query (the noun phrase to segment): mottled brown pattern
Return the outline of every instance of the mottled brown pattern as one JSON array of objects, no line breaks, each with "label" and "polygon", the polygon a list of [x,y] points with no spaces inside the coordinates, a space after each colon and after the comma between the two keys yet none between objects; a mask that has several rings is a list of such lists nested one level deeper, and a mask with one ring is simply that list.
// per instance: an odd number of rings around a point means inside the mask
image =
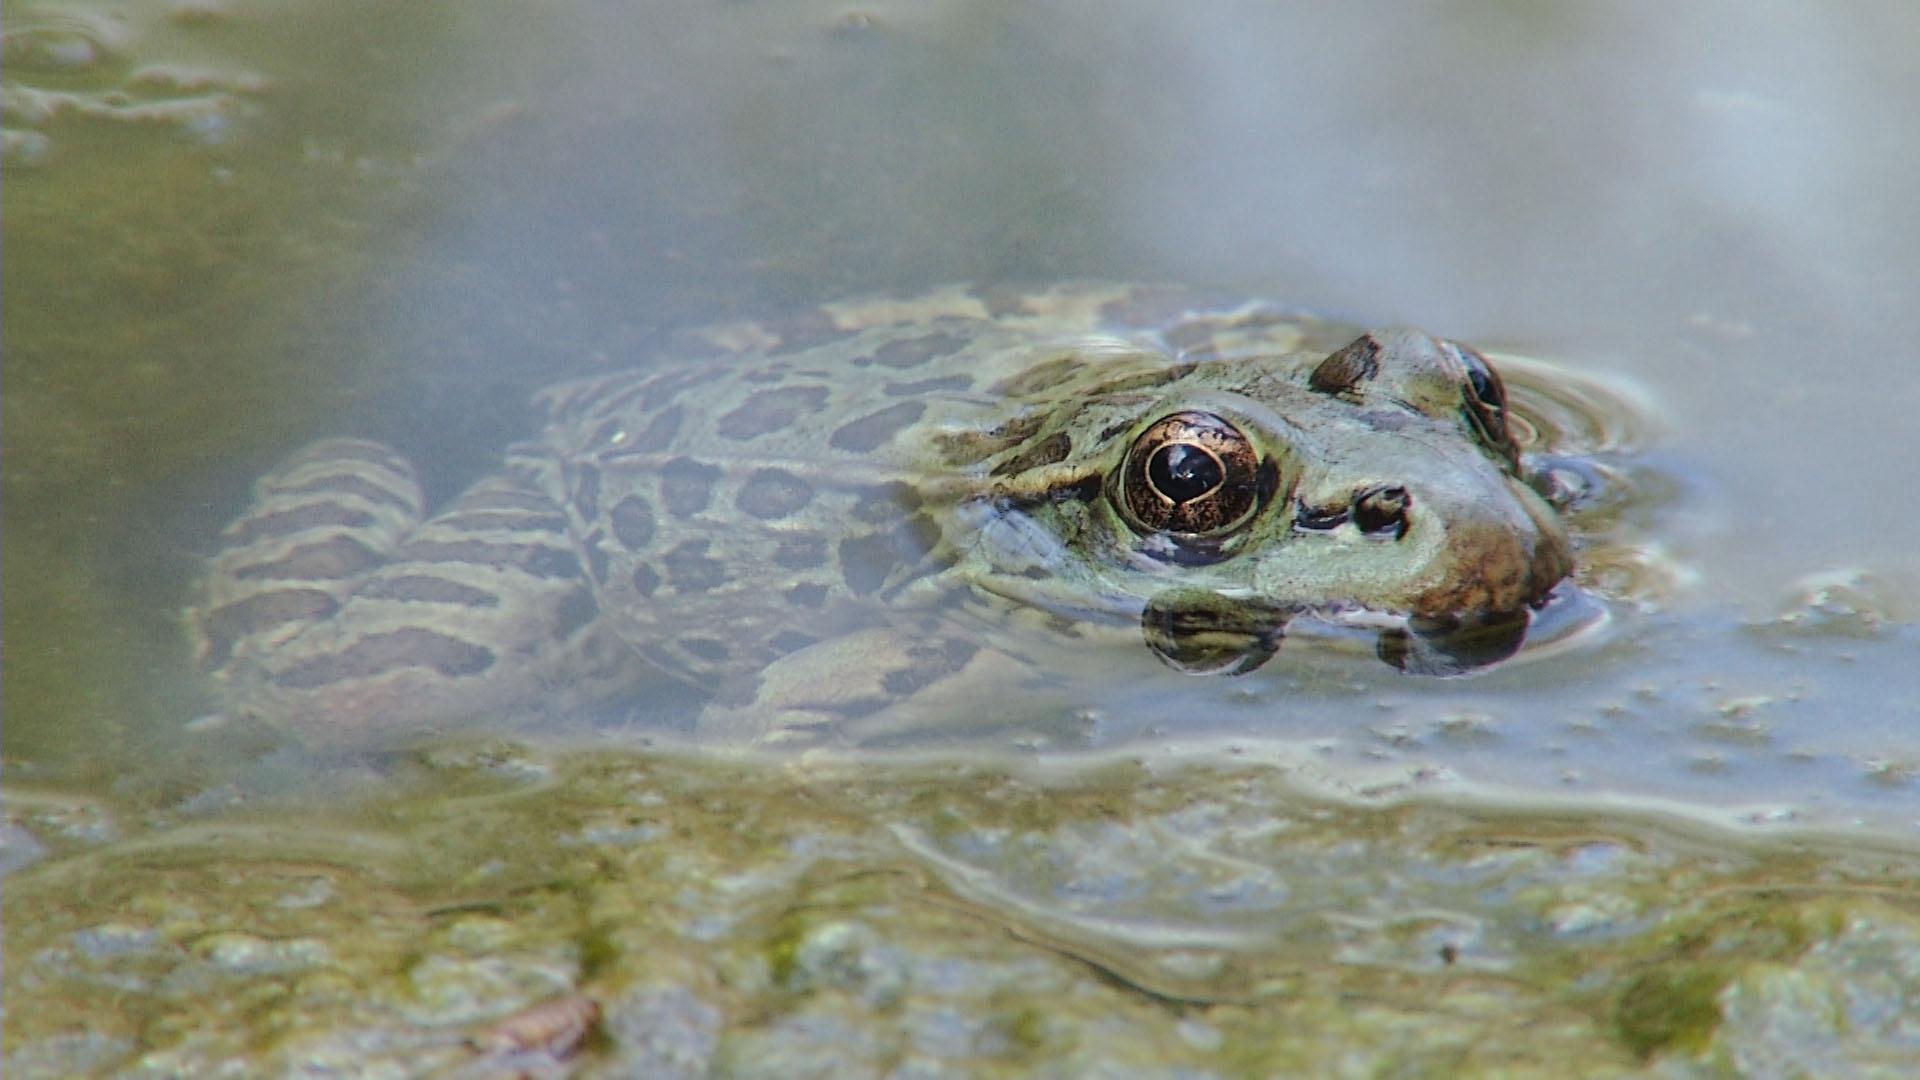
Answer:
[{"label": "mottled brown pattern", "polygon": [[366,635],[339,652],[302,661],[277,674],[274,682],[288,689],[314,688],[352,678],[367,678],[407,668],[427,668],[448,679],[478,675],[493,665],[496,655],[489,649],[422,627]]},{"label": "mottled brown pattern", "polygon": [[[1240,589],[1252,581],[1284,582],[1292,603],[1379,612],[1530,603],[1565,573],[1570,556],[1551,509],[1518,489],[1511,463],[1453,443],[1460,405],[1493,379],[1471,368],[1459,389],[1460,347],[1407,330],[1380,333],[1379,378],[1323,358],[1358,332],[1239,302],[1213,307],[1188,290],[1069,284],[1034,293],[991,288],[845,301],[779,320],[684,332],[655,369],[573,380],[540,392],[545,431],[508,449],[502,468],[423,524],[410,465],[378,444],[334,440],[299,454],[257,485],[254,508],[234,525],[193,622],[198,647],[242,709],[301,711],[288,722],[324,742],[416,722],[440,728],[478,717],[567,709],[636,685],[646,665],[714,687],[716,707],[752,707],[752,716],[718,715],[718,731],[786,734],[885,709],[966,667],[983,634],[1080,636],[1093,612],[1125,613],[1173,590]],[[1201,441],[1129,450],[1156,423],[1196,410],[1240,429],[1261,460],[1250,482]],[[1174,507],[1244,505],[1172,528],[1135,507],[1133,476]],[[1370,527],[1352,512],[1357,497],[1387,484],[1408,499],[1368,502]],[[981,602],[1039,609],[1004,621]],[[1339,519],[1301,518],[1300,506],[1339,507]],[[770,678],[759,676],[770,659],[791,654]],[[1039,657],[1014,639],[1010,659]]]},{"label": "mottled brown pattern", "polygon": [[899,569],[900,558],[893,548],[893,540],[884,536],[851,536],[839,543],[839,562],[841,566],[841,576],[854,596],[870,596],[887,582],[887,576]]},{"label": "mottled brown pattern", "polygon": [[596,466],[581,464],[573,471],[569,489],[569,501],[583,517],[591,518],[598,516],[601,485],[601,472]]},{"label": "mottled brown pattern", "polygon": [[902,482],[892,482],[887,484],[870,486],[861,492],[849,515],[852,520],[865,524],[883,524],[897,519],[918,509],[923,503],[921,495],[912,485]]},{"label": "mottled brown pattern", "polygon": [[918,557],[924,557],[935,549],[942,537],[943,532],[936,518],[928,513],[916,513],[902,522],[897,533],[904,550]]},{"label": "mottled brown pattern", "polygon": [[875,351],[872,355],[874,363],[899,370],[920,366],[938,357],[949,355],[965,344],[965,339],[949,333],[942,332],[909,339],[890,342]]},{"label": "mottled brown pattern", "polygon": [[596,529],[581,539],[581,547],[586,560],[589,575],[594,583],[604,585],[610,574],[610,555],[605,546],[605,536],[601,530]]},{"label": "mottled brown pattern", "polygon": [[247,544],[263,538],[275,538],[322,527],[347,528],[364,528],[375,524],[375,518],[365,511],[329,502],[313,502],[269,513],[242,518],[222,534],[228,542],[235,545]]},{"label": "mottled brown pattern", "polygon": [[1029,397],[1060,386],[1080,374],[1085,367],[1084,362],[1073,355],[1064,355],[1038,364],[1019,374],[1003,380],[989,389],[989,394],[1014,398]]},{"label": "mottled brown pattern", "polygon": [[1068,617],[1056,614],[1050,614],[1046,621],[1050,631],[1057,635],[1070,639],[1081,637],[1082,624]]},{"label": "mottled brown pattern", "polygon": [[411,602],[449,604],[470,607],[496,607],[500,598],[492,592],[442,577],[420,574],[401,574],[376,578],[357,590],[356,595],[364,598]]},{"label": "mottled brown pattern", "polygon": [[731,650],[727,644],[715,638],[701,637],[682,637],[678,643],[681,648],[706,662],[716,664],[725,662],[731,655]]},{"label": "mottled brown pattern", "polygon": [[635,652],[647,662],[660,671],[685,674],[689,672],[688,666],[677,656],[670,651],[655,644],[643,643],[634,646]]},{"label": "mottled brown pattern", "polygon": [[883,678],[883,687],[888,693],[903,697],[915,693],[937,681],[960,671],[978,652],[977,645],[955,638],[947,638],[942,640],[914,646],[908,652],[909,666],[889,671]]},{"label": "mottled brown pattern", "polygon": [[200,622],[199,628],[204,642],[201,662],[207,670],[218,669],[230,659],[235,644],[239,639],[294,622],[308,622],[326,618],[338,610],[338,604],[329,593],[307,589],[279,589],[251,596],[208,613]]},{"label": "mottled brown pattern", "polygon": [[649,502],[641,496],[629,495],[619,501],[611,510],[608,518],[616,540],[629,551],[641,551],[650,544],[655,534],[656,528],[653,510]]},{"label": "mottled brown pattern", "polygon": [[246,566],[233,571],[233,576],[242,580],[302,580],[309,581],[340,580],[356,576],[376,564],[380,558],[379,554],[365,544],[351,537],[340,536],[318,542],[296,546],[283,558]]},{"label": "mottled brown pattern", "polygon": [[920,561],[937,543],[941,534],[937,525],[924,516],[914,516],[889,531],[842,539],[837,550],[843,578],[850,591],[857,595],[868,595],[880,589],[894,572]]},{"label": "mottled brown pattern", "polygon": [[856,453],[871,452],[895,437],[899,432],[917,420],[926,410],[925,403],[918,401],[905,401],[847,423],[835,430],[829,438],[829,444],[836,449]]},{"label": "mottled brown pattern", "polygon": [[769,355],[778,355],[830,345],[856,335],[859,331],[840,328],[830,313],[822,309],[814,308],[795,316],[762,324],[778,341],[778,345],[769,351]]},{"label": "mottled brown pattern", "polygon": [[591,591],[584,586],[568,592],[556,608],[551,636],[558,641],[563,641],[590,625],[598,618],[599,610]]},{"label": "mottled brown pattern", "polygon": [[410,513],[419,512],[419,503],[410,490],[398,491],[378,483],[367,477],[354,474],[333,474],[294,484],[276,484],[273,488],[274,495],[287,496],[318,494],[333,494],[354,496],[371,503],[392,507]]},{"label": "mottled brown pattern", "polygon": [[619,445],[627,436],[628,418],[616,416],[601,421],[595,428],[587,443],[590,447],[602,449]]},{"label": "mottled brown pattern", "polygon": [[711,500],[715,482],[722,473],[718,467],[687,457],[678,457],[664,463],[659,470],[662,499],[668,512],[683,517],[695,514],[705,509]]},{"label": "mottled brown pattern", "polygon": [[772,561],[778,567],[795,570],[816,568],[823,565],[827,558],[825,539],[818,535],[809,534],[796,536],[783,537],[774,550]]},{"label": "mottled brown pattern", "polygon": [[[658,373],[642,377],[637,373],[629,373],[623,377],[596,388],[588,401],[596,414],[619,417],[629,415],[636,411],[663,411],[658,409],[646,410],[639,406],[655,383],[662,377]],[[580,401],[570,398],[564,401],[549,401],[557,417],[579,408]]]},{"label": "mottled brown pattern", "polygon": [[1010,443],[1023,441],[1037,432],[1046,423],[1046,413],[1035,411],[1023,413],[994,427],[991,432],[993,437],[1004,440]]},{"label": "mottled brown pattern", "polygon": [[685,412],[681,406],[675,405],[653,416],[646,427],[630,438],[628,444],[643,453],[654,452],[670,443],[679,432],[684,422]]},{"label": "mottled brown pattern", "polygon": [[1046,420],[1043,414],[1036,412],[1018,416],[987,431],[968,429],[952,432],[941,432],[934,435],[932,443],[948,465],[957,469],[977,464],[1031,437]]},{"label": "mottled brown pattern", "polygon": [[[795,630],[786,630],[774,635],[767,643],[769,648],[776,656],[791,654],[816,643],[819,639],[813,635]],[[824,592],[820,598],[824,600]]]},{"label": "mottled brown pattern", "polygon": [[1009,458],[991,470],[991,475],[998,477],[1014,475],[1063,461],[1071,454],[1072,446],[1071,436],[1064,430],[1048,436]]},{"label": "mottled brown pattern", "polygon": [[476,510],[503,511],[517,511],[529,513],[553,513],[556,508],[552,502],[544,496],[528,491],[517,491],[510,488],[493,484],[474,488],[462,494],[452,512],[459,513]]},{"label": "mottled brown pattern", "polygon": [[651,597],[658,587],[661,581],[660,575],[645,563],[635,564],[630,578],[631,584],[636,593],[643,597]]},{"label": "mottled brown pattern", "polygon": [[1165,386],[1191,373],[1198,366],[1194,363],[1170,364],[1154,370],[1128,375],[1102,383],[1090,390],[1090,394],[1117,395]]},{"label": "mottled brown pattern", "polygon": [[567,530],[567,518],[555,512],[537,513],[521,511],[471,510],[440,516],[435,523],[438,528],[473,531],[486,530],[505,530],[562,534]]},{"label": "mottled brown pattern", "polygon": [[1011,444],[1010,440],[995,437],[989,433],[970,430],[944,432],[934,435],[933,444],[947,466],[954,469],[963,469],[977,464],[995,455]]},{"label": "mottled brown pattern", "polygon": [[415,539],[403,545],[397,555],[398,561],[428,563],[453,563],[513,569],[534,577],[556,579],[581,576],[581,567],[574,553],[565,549],[534,543],[498,543],[475,540],[449,542]]},{"label": "mottled brown pattern", "polygon": [[784,592],[787,603],[800,608],[819,608],[825,604],[828,596],[828,589],[824,585],[808,583],[793,585]]},{"label": "mottled brown pattern", "polygon": [[724,583],[730,578],[724,563],[707,555],[710,540],[694,539],[685,541],[666,552],[661,561],[666,573],[668,582],[678,591],[684,593],[706,592]]},{"label": "mottled brown pattern", "polygon": [[685,390],[723,377],[726,373],[725,365],[717,363],[683,367],[664,372],[650,379],[641,387],[636,403],[641,410],[650,411],[663,409]]},{"label": "mottled brown pattern", "polygon": [[309,445],[288,459],[277,471],[290,472],[300,467],[315,463],[334,465],[347,462],[359,462],[393,474],[410,482],[415,474],[410,463],[395,451],[381,444],[359,439],[336,438],[323,440]]},{"label": "mottled brown pattern", "polygon": [[811,485],[791,472],[778,468],[762,468],[754,472],[735,495],[735,505],[745,514],[763,520],[775,520],[789,516],[804,508],[812,499],[814,494]]},{"label": "mottled brown pattern", "polygon": [[715,429],[724,437],[736,440],[746,440],[787,429],[797,418],[820,410],[830,397],[829,389],[819,386],[792,386],[778,389],[755,391],[739,406],[721,416]]}]

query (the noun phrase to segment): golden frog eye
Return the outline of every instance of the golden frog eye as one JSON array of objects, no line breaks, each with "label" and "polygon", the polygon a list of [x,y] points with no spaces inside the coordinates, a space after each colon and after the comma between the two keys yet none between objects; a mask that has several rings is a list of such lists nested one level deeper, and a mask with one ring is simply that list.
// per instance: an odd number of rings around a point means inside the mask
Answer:
[{"label": "golden frog eye", "polygon": [[1122,493],[1130,517],[1147,529],[1197,535],[1217,532],[1242,521],[1258,502],[1258,460],[1251,443],[1232,424],[1210,413],[1184,412],[1164,417],[1145,430],[1134,442],[1124,466]]}]

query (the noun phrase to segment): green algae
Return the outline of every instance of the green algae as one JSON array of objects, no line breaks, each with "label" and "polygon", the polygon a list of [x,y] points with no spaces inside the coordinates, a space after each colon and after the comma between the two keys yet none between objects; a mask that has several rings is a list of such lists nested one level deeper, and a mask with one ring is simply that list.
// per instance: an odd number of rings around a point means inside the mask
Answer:
[{"label": "green algae", "polygon": [[[1010,1075],[1183,1067],[1227,1076],[1271,1072],[1549,1076],[1620,1075],[1764,1055],[1777,1029],[1836,1061],[1896,1045],[1897,1029],[1870,1026],[1920,994],[1920,924],[1898,884],[1916,873],[1909,857],[1836,845],[1780,845],[1700,833],[1674,822],[1564,814],[1552,819],[1415,802],[1348,804],[1305,796],[1274,770],[1197,762],[1144,772],[1100,766],[1037,776],[989,764],[876,770],[860,763],[757,764],[601,751],[554,757],[496,742],[417,758],[413,792],[377,791],[304,824],[349,830],[305,851],[236,829],[171,826],[69,850],[9,878],[5,901],[9,1055],[93,1054],[178,1068],[292,1068],[355,1047],[361,1061],[462,1061],[467,1033],[546,998],[585,993],[604,1011],[580,1064],[587,1076],[671,1061],[690,1070],[770,1076],[834,1062]],[[1115,844],[1117,835],[1178,836],[1180,844]],[[108,1043],[74,1040],[75,1025],[92,1025]],[[1630,897],[1629,905],[1590,907],[1603,894]],[[1890,1002],[1853,1016],[1846,1001]],[[217,1001],[177,992],[217,987]]]},{"label": "green algae", "polygon": [[1612,1014],[1623,1042],[1642,1058],[1673,1051],[1697,1053],[1708,1047],[1720,1026],[1719,995],[1745,966],[1790,962],[1814,943],[1838,932],[1834,913],[1749,895],[1745,889],[1730,889],[1725,902],[1676,920],[1645,943],[1641,961],[1650,968],[1627,982],[1614,999]]},{"label": "green algae", "polygon": [[1613,1014],[1621,1039],[1634,1054],[1644,1059],[1669,1051],[1696,1053],[1706,1048],[1719,1025],[1721,1012],[1716,998],[1734,972],[1724,965],[1693,965],[1674,970],[1658,969],[1639,977],[1620,992]]}]

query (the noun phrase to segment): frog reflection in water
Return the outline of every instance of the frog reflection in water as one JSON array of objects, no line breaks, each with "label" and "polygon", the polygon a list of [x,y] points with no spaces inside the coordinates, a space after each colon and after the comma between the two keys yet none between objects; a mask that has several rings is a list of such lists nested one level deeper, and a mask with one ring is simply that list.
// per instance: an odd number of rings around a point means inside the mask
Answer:
[{"label": "frog reflection in water", "polygon": [[508,449],[504,466],[428,517],[410,464],[379,443],[334,438],[303,449],[257,483],[253,505],[227,529],[190,619],[199,655],[235,711],[266,717],[315,747],[354,748],[499,717],[640,696],[663,673],[713,690],[699,723],[715,737],[756,743],[821,735],[944,687],[1013,694],[1006,674],[1101,625],[1124,627],[1183,671],[1249,671],[1270,656],[1294,616],[1382,625],[1380,655],[1411,670],[1453,673],[1511,654],[1533,608],[1572,568],[1571,546],[1554,509],[1525,483],[1500,377],[1476,351],[1414,331],[1357,332],[1258,303],[1207,304],[1172,289],[1075,284],[1029,293],[950,289],[918,298],[831,304],[795,318],[687,332],[660,364],[561,384],[539,393],[544,432]]}]

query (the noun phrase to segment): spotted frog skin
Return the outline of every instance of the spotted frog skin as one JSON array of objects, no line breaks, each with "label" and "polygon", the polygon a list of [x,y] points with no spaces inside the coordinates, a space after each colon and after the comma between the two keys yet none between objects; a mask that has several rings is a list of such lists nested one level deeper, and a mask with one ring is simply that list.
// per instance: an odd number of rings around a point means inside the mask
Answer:
[{"label": "spotted frog skin", "polygon": [[[545,430],[507,451],[504,466],[428,517],[411,465],[382,444],[333,438],[301,450],[257,483],[253,505],[226,530],[189,620],[199,658],[235,711],[269,719],[315,747],[362,748],[437,730],[639,696],[663,674],[712,690],[700,726],[720,738],[757,742],[816,736],[999,665],[1003,673],[1099,627],[1118,627],[1183,671],[1245,671],[1272,654],[1290,620],[1363,617],[1405,628],[1516,626],[1572,568],[1571,546],[1554,509],[1526,483],[1499,376],[1480,353],[1412,330],[1363,333],[1261,303],[1211,303],[1179,289],[1081,284],[1028,292],[951,288],[920,297],[831,304],[779,322],[742,323],[689,332],[653,366],[558,384],[537,395]],[[1512,651],[1518,634],[1499,630],[1491,659]]]}]

